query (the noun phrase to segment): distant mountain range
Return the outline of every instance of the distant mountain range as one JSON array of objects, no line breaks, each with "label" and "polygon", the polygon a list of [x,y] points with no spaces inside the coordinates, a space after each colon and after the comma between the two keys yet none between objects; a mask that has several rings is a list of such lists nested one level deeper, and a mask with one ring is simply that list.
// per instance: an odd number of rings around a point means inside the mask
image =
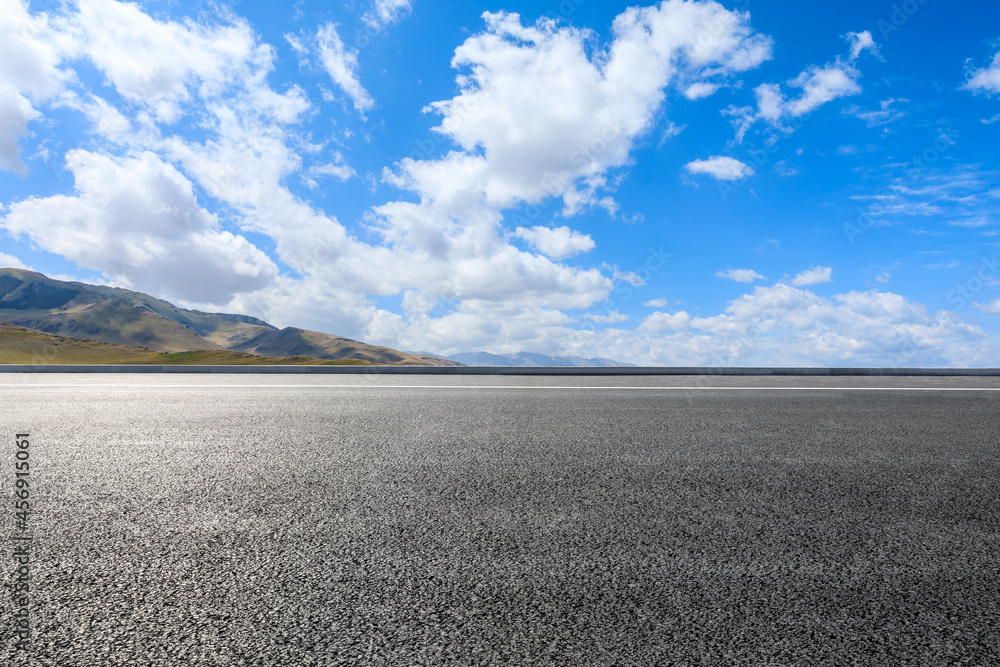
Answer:
[{"label": "distant mountain range", "polygon": [[542,366],[563,367],[629,367],[635,365],[604,358],[593,358],[589,359],[577,356],[565,357],[523,352],[512,354],[499,355],[481,351],[452,355],[447,358],[465,365],[474,366],[538,367]]},{"label": "distant mountain range", "polygon": [[[34,271],[0,268],[0,322],[60,336],[126,346],[138,346],[162,353],[202,351],[232,351],[267,357],[307,357],[323,360],[353,360],[377,364],[439,366],[458,366],[459,362],[427,354],[412,354],[328,334],[291,327],[280,329],[262,320],[244,315],[212,313],[184,309],[146,294],[118,288],[55,280]],[[31,343],[36,346],[49,339],[37,338]]]}]

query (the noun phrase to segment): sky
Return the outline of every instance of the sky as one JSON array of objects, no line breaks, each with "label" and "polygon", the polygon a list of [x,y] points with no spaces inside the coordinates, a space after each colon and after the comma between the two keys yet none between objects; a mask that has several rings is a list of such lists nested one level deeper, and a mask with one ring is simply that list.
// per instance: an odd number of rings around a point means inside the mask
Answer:
[{"label": "sky", "polygon": [[675,0],[645,5],[583,0],[442,3],[429,0],[374,0],[271,2],[0,0],[0,266],[28,268],[53,277],[126,287],[201,310],[240,313],[410,351],[450,354],[479,350],[607,357],[642,366],[1000,366],[1000,5],[969,0],[843,1],[835,3]]}]

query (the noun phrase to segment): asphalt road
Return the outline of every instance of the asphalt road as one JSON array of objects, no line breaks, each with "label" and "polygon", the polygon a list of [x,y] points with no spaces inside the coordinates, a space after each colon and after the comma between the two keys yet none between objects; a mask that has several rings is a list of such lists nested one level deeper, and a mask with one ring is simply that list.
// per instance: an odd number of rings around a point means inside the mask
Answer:
[{"label": "asphalt road", "polygon": [[[0,665],[155,665],[989,665],[1000,661],[1000,378],[537,378],[511,377],[7,375],[0,389],[5,499],[14,493],[14,433],[31,433],[31,650],[15,652],[10,597],[16,567],[6,540]],[[6,500],[3,536],[15,533],[12,500]]]}]

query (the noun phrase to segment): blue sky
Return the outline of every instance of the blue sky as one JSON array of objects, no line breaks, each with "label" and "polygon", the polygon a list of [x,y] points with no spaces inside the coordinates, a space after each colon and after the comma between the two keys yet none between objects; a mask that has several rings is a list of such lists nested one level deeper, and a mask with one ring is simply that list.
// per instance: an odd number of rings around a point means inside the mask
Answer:
[{"label": "blue sky", "polygon": [[256,315],[280,326],[301,326],[404,349],[448,354],[476,350],[600,356],[649,365],[1000,366],[1000,140],[1000,7],[968,1],[798,3],[679,1],[637,6],[592,0],[444,3],[421,0],[273,3],[0,1],[0,264],[144,291],[190,307]]}]

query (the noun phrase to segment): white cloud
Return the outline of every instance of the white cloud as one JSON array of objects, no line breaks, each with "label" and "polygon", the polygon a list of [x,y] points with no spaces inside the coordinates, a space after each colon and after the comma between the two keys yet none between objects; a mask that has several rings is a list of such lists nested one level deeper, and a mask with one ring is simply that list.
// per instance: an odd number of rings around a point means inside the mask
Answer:
[{"label": "white cloud", "polygon": [[613,280],[617,282],[620,281],[624,282],[634,287],[639,287],[644,286],[648,283],[639,275],[633,271],[622,271],[618,268],[614,268],[613,273]]},{"label": "white cloud", "polygon": [[250,26],[242,19],[229,25],[208,26],[189,21],[182,23],[156,20],[144,13],[138,5],[110,0],[80,0],[77,12],[66,19],[66,32],[72,35],[75,55],[84,55],[98,68],[121,95],[132,103],[151,112],[159,122],[171,124],[185,114],[185,105],[195,98],[218,98],[228,93],[232,85],[247,75],[248,67],[266,67],[273,57],[272,47],[258,43]]},{"label": "white cloud", "polygon": [[71,76],[59,67],[63,58],[62,48],[46,14],[30,15],[20,0],[0,0],[0,170],[7,170],[23,175],[27,173],[27,167],[21,160],[20,138],[29,135],[29,123],[42,117],[39,106],[57,100]]},{"label": "white cloud", "polygon": [[685,165],[685,169],[691,174],[706,174],[718,180],[734,181],[742,179],[754,174],[753,169],[748,165],[730,157],[720,156],[714,156],[706,160],[696,160]]},{"label": "white cloud", "polygon": [[514,231],[514,236],[524,239],[533,247],[552,259],[559,260],[571,257],[591,250],[595,247],[595,243],[589,235],[582,234],[565,226],[554,228],[537,226],[530,228],[519,227]]},{"label": "white cloud", "polygon": [[[770,40],[751,32],[747,15],[729,12],[717,3],[669,0],[656,7],[630,8],[614,20],[612,43],[590,57],[592,34],[543,19],[533,26],[524,26],[517,14],[485,13],[487,31],[470,38],[456,50],[453,66],[468,70],[459,77],[460,95],[427,107],[443,116],[436,131],[455,141],[464,150],[435,162],[404,160],[398,166],[396,184],[429,195],[446,189],[463,198],[480,197],[493,208],[507,208],[519,202],[537,202],[552,197],[562,198],[568,214],[602,201],[599,191],[608,187],[607,171],[626,164],[635,139],[649,130],[664,99],[664,90],[682,70],[686,78],[703,72],[736,73],[757,66],[770,56]],[[459,183],[444,183],[458,175]]]},{"label": "white cloud", "polygon": [[327,23],[318,30],[316,39],[320,60],[324,68],[334,82],[348,95],[357,111],[363,114],[374,107],[374,101],[361,83],[358,76],[358,51],[346,48],[335,27],[332,23]]},{"label": "white cloud", "polygon": [[764,121],[785,131],[791,131],[782,124],[789,119],[805,116],[821,106],[837,99],[858,94],[862,90],[858,80],[861,74],[854,64],[859,55],[866,49],[878,57],[878,50],[869,31],[859,33],[849,33],[846,37],[852,44],[847,62],[839,58],[823,66],[811,66],[789,81],[789,85],[802,91],[797,99],[787,100],[779,84],[762,84],[754,89],[756,100],[756,110],[752,107],[730,107],[723,113],[734,117],[734,124],[737,130],[737,141],[742,141],[747,131],[758,121]]},{"label": "white cloud", "polygon": [[605,315],[595,314],[591,313],[585,314],[584,318],[600,324],[610,324],[631,321],[628,316],[617,311],[613,311]]},{"label": "white cloud", "polygon": [[992,366],[1000,362],[1000,349],[981,328],[965,323],[952,311],[930,312],[925,306],[895,294],[875,291],[846,293],[825,298],[807,290],[780,283],[770,287],[761,286],[729,303],[722,314],[698,317],[687,312],[650,314],[635,328],[577,329],[559,313],[536,311],[506,311],[491,312],[486,304],[463,303],[455,312],[441,318],[422,320],[422,326],[408,326],[399,333],[404,346],[417,350],[421,344],[446,354],[492,344],[501,351],[534,349],[551,354],[610,357],[642,365],[695,366],[873,366],[877,367]]},{"label": "white cloud", "polygon": [[379,29],[392,24],[400,20],[403,16],[409,12],[411,8],[411,4],[410,0],[374,0],[372,9],[363,16],[363,21],[368,25],[374,29]]},{"label": "white cloud", "polygon": [[856,60],[865,49],[880,59],[879,49],[872,36],[869,31],[864,31],[860,33],[850,32],[845,37],[851,44],[851,48],[849,56],[850,61]]},{"label": "white cloud", "polygon": [[838,98],[857,94],[861,92],[861,88],[857,81],[858,73],[850,68],[841,64],[835,64],[820,68],[816,67],[808,69],[791,81],[790,85],[802,89],[803,93],[799,98],[788,103],[785,107],[787,113],[794,117],[800,116],[810,112],[820,106]]},{"label": "white cloud", "polygon": [[973,306],[977,309],[987,313],[993,314],[1000,315],[1000,298],[991,302],[983,304],[979,303],[974,303]]},{"label": "white cloud", "polygon": [[0,268],[7,268],[30,269],[20,259],[14,256],[0,252]]},{"label": "white cloud", "polygon": [[687,312],[683,311],[675,314],[660,312],[653,313],[643,320],[638,331],[647,332],[663,333],[671,331],[684,331],[690,329],[692,318]]},{"label": "white cloud", "polygon": [[996,53],[989,67],[985,68],[971,70],[967,80],[963,87],[973,92],[1000,93],[1000,53]]},{"label": "white cloud", "polygon": [[89,100],[80,103],[79,107],[91,123],[93,132],[110,140],[117,143],[128,143],[132,135],[136,130],[132,123],[123,113],[103,99],[95,95],[91,95]]},{"label": "white cloud", "polygon": [[1000,350],[988,346],[984,330],[964,322],[952,311],[929,312],[925,306],[895,294],[873,291],[847,293],[824,299],[810,291],[780,283],[770,287],[761,287],[729,303],[723,314],[699,318],[682,311],[676,314],[652,313],[635,332],[601,332],[601,341],[610,346],[606,355],[643,364],[749,366],[948,366],[991,365],[1000,357]]},{"label": "white cloud", "polygon": [[198,206],[190,182],[171,166],[149,152],[134,158],[114,158],[76,149],[67,155],[68,166],[75,178],[77,195],[26,199],[10,206],[0,225],[14,237],[27,236],[35,246],[70,259],[83,268],[99,270],[112,279],[155,294],[196,302],[225,303],[236,293],[261,289],[273,280],[278,270],[268,257],[242,237],[223,230],[214,216]]},{"label": "white cloud", "polygon": [[780,177],[789,177],[797,175],[800,171],[800,169],[794,166],[786,160],[780,160],[774,164],[772,171]]},{"label": "white cloud", "polygon": [[[280,325],[294,324],[404,348],[449,351],[489,347],[620,358],[638,363],[681,365],[711,364],[884,365],[887,358],[908,365],[997,363],[984,333],[947,311],[936,313],[896,295],[871,292],[823,297],[788,284],[757,288],[714,316],[653,312],[635,330],[581,328],[627,322],[624,304],[649,275],[607,266],[587,270],[563,265],[557,260],[593,248],[593,239],[567,227],[504,229],[504,209],[561,197],[567,214],[588,206],[613,206],[614,170],[628,165],[635,143],[657,123],[667,87],[697,97],[770,57],[770,40],[751,32],[747,15],[728,12],[717,3],[669,0],[654,7],[628,9],[615,23],[610,44],[596,45],[594,35],[548,21],[525,27],[513,14],[488,14],[486,28],[455,51],[460,95],[430,107],[442,116],[438,132],[457,145],[440,160],[402,162],[387,177],[419,200],[390,202],[373,210],[356,237],[335,218],[293,195],[284,183],[321,177],[348,178],[354,172],[329,145],[316,146],[296,126],[311,108],[305,92],[295,87],[279,94],[266,83],[277,56],[244,22],[160,21],[145,15],[138,5],[101,0],[82,0],[59,23],[21,33],[31,38],[0,56],[0,87],[6,86],[0,148],[7,168],[21,164],[16,139],[30,134],[48,103],[78,110],[103,148],[72,151],[66,157],[77,186],[71,195],[21,200],[3,211],[0,225],[11,234],[138,289],[261,316]],[[358,78],[357,54],[333,43],[333,26],[326,40],[354,104],[375,105]],[[114,89],[96,95],[60,68],[63,62],[92,62]],[[760,90],[761,113],[779,123],[795,108],[777,86]],[[931,182],[900,182],[899,197],[938,199],[960,191]],[[296,273],[286,276],[234,226],[272,238],[278,259]],[[287,40],[302,58],[319,53],[322,30]],[[379,310],[370,296],[403,294],[403,314]],[[23,5],[1,0],[0,22],[25,21]],[[806,76],[802,80],[802,100],[837,88]],[[519,229],[537,252],[522,251],[509,243]],[[198,134],[172,134],[184,118],[199,125]],[[214,203],[228,211],[225,226],[206,209]],[[588,316],[568,316],[565,309],[594,309]],[[667,308],[667,299],[648,299],[646,307]],[[860,38],[852,46],[852,59],[866,49]]]},{"label": "white cloud", "polygon": [[285,33],[284,38],[291,47],[295,53],[301,57],[306,57],[309,52],[309,48],[299,36],[289,33]]},{"label": "white cloud", "polygon": [[740,283],[751,283],[757,280],[765,280],[764,276],[753,270],[749,269],[728,269],[723,271],[719,271],[716,275],[717,277],[734,281]]},{"label": "white cloud", "polygon": [[310,185],[315,186],[314,177],[330,176],[342,181],[349,180],[357,175],[354,169],[346,164],[342,155],[338,153],[334,157],[334,162],[316,165],[308,169],[307,174],[310,179]]},{"label": "white cloud", "polygon": [[800,273],[791,280],[791,284],[798,287],[815,285],[817,284],[833,282],[832,275],[832,267],[815,267]]},{"label": "white cloud", "polygon": [[[995,170],[976,165],[951,164],[944,168],[929,170],[913,169],[909,162],[890,166],[890,174],[896,174],[887,185],[871,195],[853,196],[858,201],[865,202],[863,211],[881,224],[890,224],[893,218],[901,216],[918,217],[945,216],[950,222],[962,225],[977,225],[979,221],[996,219],[996,212],[992,202],[988,201],[990,191],[996,188],[1000,175]],[[954,140],[951,136],[942,134],[935,144],[935,150],[945,152]],[[858,230],[849,222],[844,229],[850,235]]]},{"label": "white cloud", "polygon": [[[449,213],[447,190],[419,205],[396,201],[374,209],[366,234],[377,239],[374,245],[357,240],[335,219],[294,196],[284,184],[297,174],[307,184],[320,176],[349,177],[355,173],[339,155],[294,129],[310,105],[303,91],[295,87],[279,95],[265,81],[274,66],[275,50],[260,44],[244,22],[215,26],[190,20],[180,23],[151,19],[136,6],[93,0],[62,19],[66,51],[81,60],[92,59],[121,97],[116,103],[88,92],[65,103],[89,119],[92,132],[127,158],[86,151],[71,151],[66,160],[77,182],[75,195],[24,200],[6,212],[2,225],[11,233],[85,267],[102,271],[108,279],[191,304],[206,304],[262,316],[278,324],[297,324],[397,346],[402,331],[426,331],[434,335],[460,335],[449,326],[459,321],[468,333],[489,331],[498,311],[519,335],[532,336],[535,323],[571,321],[559,310],[587,308],[607,296],[615,283],[599,269],[577,269],[511,246],[499,212],[483,205],[478,183],[469,185]],[[273,238],[276,256],[299,275],[278,277],[274,263],[237,233],[226,231],[204,207],[212,203],[225,206],[232,225]],[[101,15],[113,34],[134,17],[135,35],[124,41],[136,50],[131,63],[113,63],[114,44],[101,43]],[[367,295],[393,295],[404,291],[413,295],[407,302],[436,304],[424,314],[398,315],[377,309]],[[557,232],[537,236],[537,242],[555,255],[588,250],[594,242],[583,234]],[[315,39],[291,37],[292,49],[318,49],[322,29]],[[140,64],[166,58],[168,67],[144,78]],[[183,132],[185,116],[200,126],[197,135]]]},{"label": "white cloud", "polygon": [[886,284],[890,282],[891,278],[891,274],[887,272],[880,274],[876,277],[877,282],[881,284]]},{"label": "white cloud", "polygon": [[[419,195],[419,203],[396,201],[375,208],[369,226],[385,245],[382,249],[352,250],[373,258],[357,268],[362,276],[372,272],[368,265],[378,265],[381,294],[405,289],[410,304],[436,303],[435,314],[447,304],[448,313],[433,318],[413,311],[402,318],[370,318],[366,336],[398,336],[388,342],[416,349],[464,349],[510,345],[541,350],[554,346],[548,333],[572,323],[559,309],[588,308],[607,298],[616,282],[632,288],[646,284],[637,273],[607,266],[585,270],[559,264],[556,260],[593,247],[591,239],[567,228],[523,227],[505,233],[503,210],[561,197],[567,216],[589,205],[615,209],[609,171],[627,164],[635,139],[650,130],[669,84],[711,75],[725,76],[756,66],[770,55],[770,41],[751,32],[746,15],[730,13],[716,3],[669,1],[653,8],[629,9],[615,20],[612,43],[593,49],[593,35],[546,19],[528,27],[514,14],[485,13],[486,30],[470,38],[456,50],[453,65],[460,70],[460,95],[427,107],[442,117],[435,131],[458,146],[439,159],[405,159],[383,174],[383,181]],[[513,236],[523,236],[540,254],[520,251],[507,242]],[[322,269],[328,282],[333,268]]]},{"label": "white cloud", "polygon": [[891,108],[893,104],[901,102],[909,102],[904,99],[889,98],[880,102],[880,109],[876,111],[863,111],[855,107],[849,110],[845,110],[845,113],[851,113],[857,117],[865,121],[867,127],[872,128],[882,126],[901,119],[905,117],[906,113],[898,109]]},{"label": "white cloud", "polygon": [[21,152],[18,138],[28,133],[28,123],[41,115],[23,95],[11,84],[0,84],[0,169],[14,172],[20,175],[25,175],[28,171],[27,167],[21,160]]},{"label": "white cloud", "polygon": [[25,5],[19,0],[0,0],[0,33],[5,37],[0,42],[0,82],[12,85],[36,102],[43,102],[54,98],[71,78],[70,74],[59,69],[63,58],[64,45],[47,14],[29,14]]},{"label": "white cloud", "polygon": [[720,84],[715,84],[704,82],[697,82],[685,88],[684,95],[688,100],[696,100],[708,97],[715,93],[720,88]]}]

